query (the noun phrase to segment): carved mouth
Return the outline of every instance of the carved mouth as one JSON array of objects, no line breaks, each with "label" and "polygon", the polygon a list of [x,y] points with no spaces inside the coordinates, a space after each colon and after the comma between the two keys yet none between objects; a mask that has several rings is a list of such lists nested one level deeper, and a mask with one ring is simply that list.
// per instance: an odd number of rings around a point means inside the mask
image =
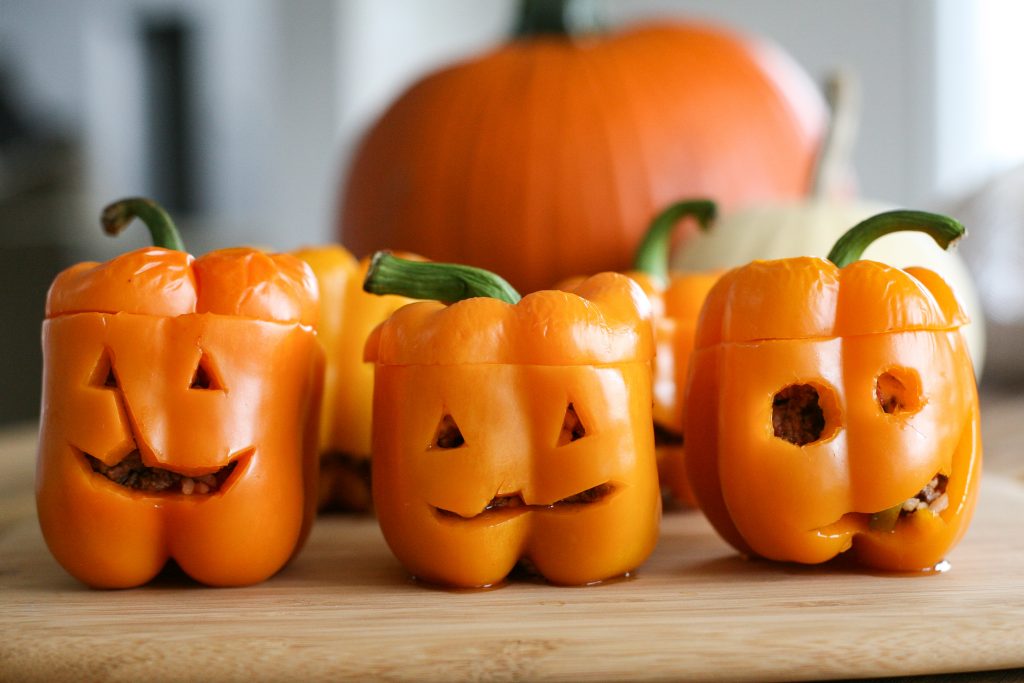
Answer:
[{"label": "carved mouth", "polygon": [[527,504],[519,493],[495,496],[479,513],[468,517],[459,514],[439,507],[434,508],[441,516],[459,519],[477,519],[498,515],[504,512],[518,513],[533,510],[550,510],[573,506],[582,506],[596,503],[609,497],[616,489],[611,483],[607,482],[547,505]]},{"label": "carved mouth", "polygon": [[922,510],[927,510],[937,515],[946,509],[950,503],[946,490],[948,483],[948,477],[938,472],[918,493],[899,504],[887,509],[870,515],[869,525],[872,530],[891,531],[901,519]]},{"label": "carved mouth", "polygon": [[190,496],[203,496],[215,493],[222,489],[238,465],[240,458],[236,456],[229,464],[214,471],[200,476],[189,476],[167,469],[147,466],[143,463],[140,452],[136,448],[115,465],[108,465],[87,453],[82,453],[93,472],[124,488],[150,493],[178,493]]},{"label": "carved mouth", "polygon": [[937,472],[919,492],[896,505],[876,513],[865,513],[853,512],[845,514],[836,522],[819,529],[819,533],[830,536],[833,532],[848,533],[851,528],[862,529],[866,527],[873,531],[892,532],[899,522],[918,512],[928,511],[937,516],[949,507],[949,498],[946,490],[948,483],[948,476]]}]

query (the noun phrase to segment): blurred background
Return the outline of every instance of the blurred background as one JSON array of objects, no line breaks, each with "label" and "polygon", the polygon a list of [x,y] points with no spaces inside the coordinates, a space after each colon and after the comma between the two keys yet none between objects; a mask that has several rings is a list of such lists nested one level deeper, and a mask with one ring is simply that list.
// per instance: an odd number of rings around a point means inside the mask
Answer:
[{"label": "blurred background", "polygon": [[[102,206],[116,197],[138,194],[154,197],[175,214],[192,253],[238,244],[257,244],[283,250],[332,240],[347,164],[362,134],[396,97],[430,70],[480,54],[508,39],[519,3],[513,0],[0,0],[0,314],[3,318],[0,422],[27,420],[38,415],[40,370],[39,331],[46,288],[58,270],[78,260],[101,260],[147,242],[142,230],[114,241],[101,235],[96,219]],[[972,231],[961,252],[975,276],[990,331],[985,384],[1015,388],[1024,375],[1017,340],[1024,329],[1024,192],[1024,93],[1019,86],[1019,66],[1024,63],[1024,4],[1011,0],[860,0],[607,0],[595,3],[611,29],[655,18],[710,21],[770,40],[787,52],[818,84],[839,67],[853,70],[860,83],[859,132],[851,158],[859,195],[887,204],[953,212]]]}]

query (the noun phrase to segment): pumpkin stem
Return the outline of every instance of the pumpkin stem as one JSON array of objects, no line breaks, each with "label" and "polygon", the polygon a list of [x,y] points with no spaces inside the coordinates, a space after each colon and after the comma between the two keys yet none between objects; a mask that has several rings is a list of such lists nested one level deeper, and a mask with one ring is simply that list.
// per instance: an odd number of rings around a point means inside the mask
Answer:
[{"label": "pumpkin stem", "polygon": [[519,4],[518,18],[513,33],[514,38],[519,39],[542,35],[555,36],[567,36],[577,32],[598,31],[603,25],[592,0],[521,0]]},{"label": "pumpkin stem", "polygon": [[923,232],[931,236],[941,248],[946,249],[954,242],[967,234],[964,226],[953,218],[937,214],[908,210],[896,210],[875,215],[859,223],[842,235],[832,248],[827,258],[840,268],[860,259],[865,249],[878,238],[894,232],[907,231]]},{"label": "pumpkin stem", "polygon": [[172,220],[165,210],[151,199],[136,197],[123,199],[106,206],[101,215],[101,223],[105,233],[112,236],[118,235],[136,218],[140,219],[148,228],[155,246],[178,251],[187,251],[183,242]]},{"label": "pumpkin stem", "polygon": [[677,202],[666,208],[653,219],[637,251],[634,262],[634,269],[651,276],[663,280],[668,277],[671,236],[680,220],[686,217],[694,217],[702,231],[708,230],[711,222],[715,220],[717,213],[716,203],[705,199],[692,199]]},{"label": "pumpkin stem", "polygon": [[498,275],[482,269],[456,264],[413,261],[396,257],[386,251],[378,251],[373,255],[363,286],[364,291],[379,295],[396,294],[418,299],[435,300],[450,303],[474,297],[490,297],[512,304],[518,303],[522,297],[511,285]]},{"label": "pumpkin stem", "polygon": [[853,70],[841,69],[828,76],[824,86],[824,93],[830,114],[827,127],[815,164],[811,179],[810,196],[816,199],[828,198],[836,194],[849,171],[849,165],[856,140],[861,108],[861,90],[859,78]]}]

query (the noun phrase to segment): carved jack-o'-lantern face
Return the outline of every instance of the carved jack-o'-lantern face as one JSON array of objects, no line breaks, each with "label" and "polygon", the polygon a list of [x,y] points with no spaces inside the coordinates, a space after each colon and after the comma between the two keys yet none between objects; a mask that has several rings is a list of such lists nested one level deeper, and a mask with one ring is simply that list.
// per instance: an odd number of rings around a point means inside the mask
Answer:
[{"label": "carved jack-o'-lantern face", "polygon": [[741,551],[775,559],[814,563],[851,549],[859,562],[890,570],[926,569],[937,564],[965,530],[973,508],[980,466],[979,415],[971,362],[959,330],[964,318],[948,287],[933,272],[912,268],[904,271],[861,260],[840,269],[818,258],[756,262],[727,274],[709,296],[701,321],[687,389],[686,425],[689,474],[703,509],[721,534]]},{"label": "carved jack-o'-lantern face", "polygon": [[447,307],[427,302],[401,308],[367,341],[367,356],[376,362],[374,406],[374,501],[382,530],[393,551],[412,574],[427,581],[459,586],[483,586],[501,581],[520,560],[528,560],[549,582],[578,585],[620,575],[637,567],[654,547],[660,510],[651,425],[650,382],[651,332],[640,290],[624,276],[606,274],[590,279],[573,294],[551,291],[532,294],[514,306],[490,299],[471,299]]},{"label": "carved jack-o'-lantern face", "polygon": [[72,575],[93,586],[122,587],[148,582],[171,557],[191,576],[210,585],[233,585],[260,581],[276,571],[296,550],[309,525],[315,473],[315,434],[322,359],[310,324],[315,322],[316,290],[308,270],[295,259],[279,260],[252,250],[225,250],[194,260],[185,253],[145,248],[102,264],[80,264],[61,274],[51,288],[43,334],[45,370],[37,497],[41,527],[53,554]]}]

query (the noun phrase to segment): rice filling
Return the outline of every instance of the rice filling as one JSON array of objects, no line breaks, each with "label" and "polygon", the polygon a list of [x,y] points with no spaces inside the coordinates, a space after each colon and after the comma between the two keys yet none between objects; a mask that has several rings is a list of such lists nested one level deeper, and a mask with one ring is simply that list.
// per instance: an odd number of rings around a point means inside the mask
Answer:
[{"label": "rice filling", "polygon": [[949,479],[944,475],[938,474],[915,496],[907,499],[901,506],[901,514],[909,514],[920,510],[927,509],[937,514],[948,508],[949,500],[945,489]]}]

